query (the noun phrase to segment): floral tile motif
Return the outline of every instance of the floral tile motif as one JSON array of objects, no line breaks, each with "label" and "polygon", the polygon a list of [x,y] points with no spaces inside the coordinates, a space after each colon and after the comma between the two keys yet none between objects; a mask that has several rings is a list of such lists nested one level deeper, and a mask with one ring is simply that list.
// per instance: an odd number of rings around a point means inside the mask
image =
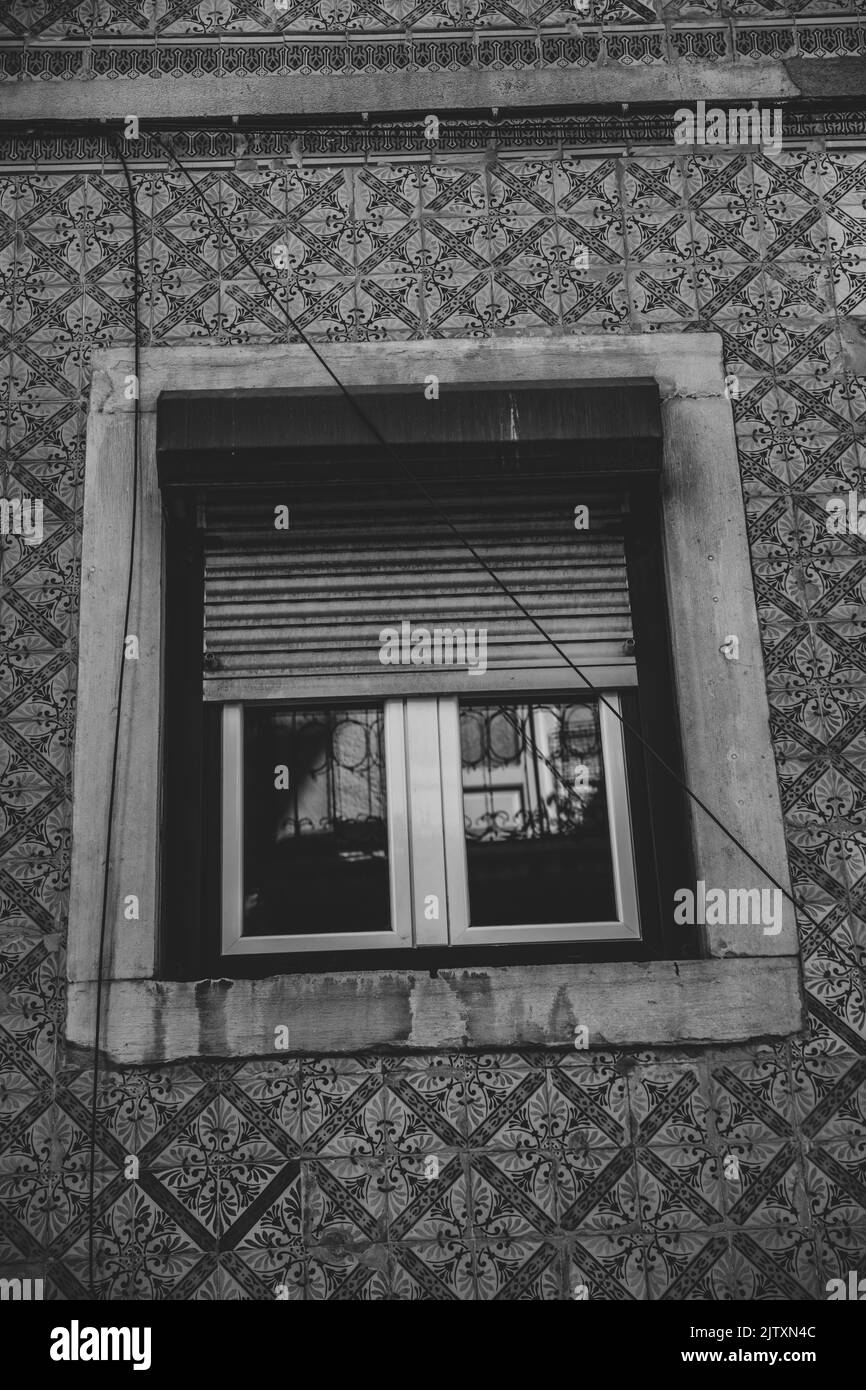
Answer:
[{"label": "floral tile motif", "polygon": [[389,1160],[387,1175],[382,1180],[388,1183],[389,1242],[435,1239],[442,1235],[461,1237],[468,1231],[471,1220],[469,1204],[470,1182],[469,1159],[462,1150],[452,1151],[443,1149],[439,1154],[395,1155]]},{"label": "floral tile motif", "polygon": [[849,1286],[850,1271],[854,1271],[858,1279],[866,1278],[866,1222],[862,1218],[855,1224],[822,1227],[820,1235],[820,1259],[818,1275],[819,1298],[825,1299],[829,1297],[828,1283],[832,1279],[842,1279],[847,1293]]},{"label": "floral tile motif", "polygon": [[700,1301],[716,1300],[724,1296],[727,1279],[728,1253],[728,1239],[724,1234],[707,1235],[700,1232],[675,1230],[660,1232],[648,1241],[643,1253],[646,1271],[647,1297],[653,1300]]},{"label": "floral tile motif", "polygon": [[785,1226],[780,1228],[770,1227],[757,1231],[740,1231],[733,1236],[730,1275],[731,1296],[737,1301],[760,1300],[772,1301],[787,1300],[801,1301],[825,1296],[816,1267],[816,1244],[811,1232]]},{"label": "floral tile motif", "polygon": [[399,1243],[391,1247],[393,1266],[393,1288],[401,1298],[420,1298],[426,1301],[473,1301],[478,1297],[473,1246],[466,1241],[449,1237],[427,1241]]},{"label": "floral tile motif", "polygon": [[[552,153],[531,149],[408,162],[391,153],[367,164],[312,166],[301,148],[282,166],[239,148],[234,162],[196,164],[193,186],[165,167],[133,171],[143,284],[138,326],[144,342],[283,343],[294,337],[285,312],[320,341],[671,330],[718,332],[740,392],[731,402],[740,453],[780,782],[799,917],[810,1023],[802,1044],[686,1055],[527,1050],[514,1054],[295,1059],[101,1070],[97,1077],[94,1235],[101,1298],[563,1300],[584,1284],[591,1299],[822,1299],[827,1280],[862,1266],[866,932],[864,550],[860,536],[828,534],[826,500],[866,486],[866,380],[854,372],[849,327],[864,315],[863,152],[815,146],[772,153]],[[4,175],[0,181],[0,438],[6,449],[2,488],[45,498],[46,543],[34,551],[7,537],[0,551],[3,609],[0,633],[0,1115],[0,1188],[4,1213],[0,1262],[48,1268],[53,1298],[81,1298],[88,1284],[91,1071],[63,1057],[62,929],[68,894],[69,806],[84,440],[92,351],[132,340],[132,225],[123,175],[112,168]],[[524,1],[459,5],[352,4],[282,12],[281,33],[352,29],[563,24],[571,11]],[[143,35],[146,10],[106,0],[97,7],[12,8],[12,32]],[[163,7],[160,36],[258,33],[262,18],[245,0],[211,9]],[[659,6],[605,2],[601,25],[735,16],[715,0]],[[769,0],[754,0],[753,14],[774,18]]]},{"label": "floral tile motif", "polygon": [[781,1226],[803,1224],[807,1218],[804,1190],[796,1146],[792,1143],[781,1144],[762,1138],[740,1143],[731,1142],[723,1155],[722,1168],[724,1176],[721,1189],[728,1220],[737,1224],[755,1227],[767,1225]]},{"label": "floral tile motif", "polygon": [[2,1010],[2,1049],[5,1041],[16,1066],[32,1079],[49,1077],[53,1069],[58,1035],[62,1027],[65,1004],[61,974],[62,965],[52,936],[40,936],[29,941],[31,949],[0,975],[0,1006]]},{"label": "floral tile motif", "polygon": [[[70,1231],[88,1218],[90,1177],[89,1132],[78,1125],[59,1107],[49,1107],[36,1117],[28,1129],[24,1129],[20,1119],[14,1130],[14,1137],[0,1156],[4,1209],[45,1248],[55,1244],[64,1245]],[[94,1173],[94,1190],[100,1202],[118,1191],[124,1179],[111,1170],[98,1155]]]},{"label": "floral tile motif", "polygon": [[680,1067],[640,1063],[627,1071],[632,1126],[636,1143],[652,1145],[699,1143],[706,1130],[709,1103],[706,1077],[702,1067]]},{"label": "floral tile motif", "polygon": [[863,1091],[866,1080],[866,1059],[852,1062],[850,1058],[802,1055],[795,1052],[792,1070],[794,1088],[793,1097],[798,1117],[805,1133],[819,1142],[825,1137],[840,1138],[849,1135],[857,1137],[866,1135],[866,1096]]},{"label": "floral tile motif", "polygon": [[850,1225],[861,1219],[866,1205],[866,1185],[863,1180],[866,1139],[849,1135],[838,1138],[829,1138],[813,1141],[809,1145],[805,1168],[805,1181],[811,1215],[825,1225]]},{"label": "floral tile motif", "polygon": [[[207,1083],[197,1067],[172,1066],[154,1069],[130,1069],[126,1071],[101,1071],[97,1074],[96,1111],[98,1122],[115,1142],[109,1151],[115,1161],[120,1153],[147,1158],[169,1141],[172,1135],[198,1115],[216,1097],[216,1085]],[[90,1115],[93,1091],[93,1072],[85,1068],[66,1081],[65,1091],[75,1106],[74,1113],[81,1123]]]},{"label": "floral tile motif", "polygon": [[398,1151],[414,1153],[438,1152],[442,1147],[457,1147],[466,1142],[466,1071],[462,1065],[453,1068],[436,1064],[422,1069],[389,1067],[386,1078],[387,1091],[386,1106],[388,1140]]},{"label": "floral tile motif", "polygon": [[629,1133],[628,1122],[628,1081],[614,1066],[607,1064],[594,1067],[557,1065],[548,1070],[547,1085],[548,1130],[550,1142],[563,1146],[567,1150],[592,1147],[615,1147],[627,1141]]},{"label": "floral tile motif", "polygon": [[537,1234],[553,1235],[556,1228],[556,1161],[552,1154],[528,1153],[513,1150],[502,1154],[480,1153],[471,1155],[471,1228],[476,1241],[494,1244],[499,1240],[530,1238]]},{"label": "floral tile motif", "polygon": [[187,1210],[202,1227],[217,1236],[231,1229],[262,1193],[283,1185],[289,1172],[298,1165],[288,1164],[283,1153],[269,1139],[261,1126],[254,1123],[223,1096],[211,1101],[193,1118],[184,1114],[184,1124],[148,1163],[148,1170],[176,1203]]},{"label": "floral tile motif", "polygon": [[635,1238],[633,1233],[602,1233],[580,1232],[567,1246],[567,1296],[572,1299],[600,1300],[610,1302],[642,1301],[648,1297],[646,1248],[642,1240]]},{"label": "floral tile motif", "polygon": [[[94,1227],[94,1296],[107,1301],[142,1300],[181,1298],[199,1283],[194,1274],[197,1268],[210,1275],[216,1263],[203,1259],[201,1249],[176,1220],[136,1184],[123,1184],[118,1192],[111,1191],[114,1200],[102,1200]],[[89,1278],[89,1232],[84,1222],[80,1230],[73,1228],[68,1232],[73,1238],[63,1252],[63,1267],[75,1282],[70,1297],[84,1297],[91,1288]]]},{"label": "floral tile motif", "polygon": [[495,1242],[477,1242],[475,1248],[476,1298],[481,1301],[497,1300],[516,1301],[545,1301],[558,1298],[561,1285],[558,1251],[553,1244],[540,1244],[535,1240],[512,1235]]},{"label": "floral tile motif", "polygon": [[295,1059],[258,1061],[240,1064],[221,1081],[221,1094],[233,1102],[256,1127],[266,1128],[273,1142],[288,1156],[293,1156],[300,1151],[302,1139],[302,1092],[299,1062]]},{"label": "floral tile motif", "polygon": [[555,1177],[558,1211],[558,1223],[564,1231],[612,1231],[621,1227],[636,1228],[640,1219],[640,1205],[634,1152],[628,1145],[618,1149],[574,1147],[558,1158]]},{"label": "floral tile motif", "polygon": [[850,965],[838,950],[828,943],[822,951],[811,956],[804,962],[804,983],[809,999],[809,1012],[832,1029],[851,1050],[862,1055],[866,1049],[866,988],[862,971]]},{"label": "floral tile motif", "polygon": [[303,1148],[305,1153],[334,1156],[376,1153],[384,1149],[387,1139],[386,1100],[379,1070],[362,1071],[335,1069],[326,1060],[302,1063],[302,1104]]},{"label": "floral tile motif", "polygon": [[276,1191],[268,1191],[254,1203],[220,1240],[220,1262],[250,1297],[277,1297],[276,1285],[280,1283],[297,1287],[305,1256],[301,1171],[296,1164],[286,1171],[287,1181]]},{"label": "floral tile motif", "polygon": [[784,1049],[767,1047],[758,1051],[746,1061],[736,1059],[712,1066],[710,1071],[713,1119],[720,1146],[727,1152],[734,1146],[766,1137],[784,1141],[792,1136],[795,1113],[788,1059]]},{"label": "floral tile motif", "polygon": [[638,1207],[642,1224],[657,1231],[705,1230],[722,1224],[724,1208],[722,1166],[717,1156],[705,1145],[638,1146],[636,1151]]},{"label": "floral tile motif", "polygon": [[469,1058],[467,1069],[467,1109],[470,1146],[474,1149],[507,1150],[535,1150],[549,1140],[550,1128],[545,1072],[541,1071],[527,1071],[525,1067],[496,1066],[495,1060]]}]

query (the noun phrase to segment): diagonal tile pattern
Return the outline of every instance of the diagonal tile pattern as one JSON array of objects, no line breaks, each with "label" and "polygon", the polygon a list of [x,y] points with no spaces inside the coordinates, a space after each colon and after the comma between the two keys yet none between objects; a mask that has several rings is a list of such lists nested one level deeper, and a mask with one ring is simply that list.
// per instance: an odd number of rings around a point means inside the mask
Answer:
[{"label": "diagonal tile pattern", "polygon": [[[134,171],[143,283],[137,323],[145,343],[287,341],[286,321],[209,216],[217,208],[291,314],[318,340],[672,329],[719,332],[739,389],[734,408],[792,873],[817,922],[801,924],[811,1033],[790,1046],[674,1054],[518,1054],[286,1059],[99,1072],[96,1110],[95,1245],[101,1298],[571,1299],[580,1284],[602,1299],[821,1298],[826,1281],[862,1261],[866,1240],[863,1146],[866,1141],[866,951],[864,537],[827,534],[825,502],[835,493],[866,492],[866,385],[845,348],[845,327],[862,322],[865,155],[819,145],[778,154],[547,154],[534,150],[451,161],[196,167],[197,191],[160,165]],[[53,1298],[80,1298],[87,1287],[91,1070],[63,1050],[63,979],[80,517],[90,352],[131,338],[132,233],[124,183],[113,169],[0,174],[0,427],[6,492],[44,497],[46,542],[33,550],[6,536],[0,545],[0,917],[0,1266],[45,1269]],[[142,33],[140,7],[115,3],[106,22],[118,35]],[[258,23],[259,9],[237,1],[221,9],[241,33]],[[357,4],[353,22],[375,28],[394,7]],[[682,6],[619,6],[635,25]],[[196,34],[200,7],[174,7],[164,12]],[[523,3],[496,9],[497,23],[527,22]],[[427,7],[425,23],[453,24],[452,9]],[[69,26],[93,7],[64,7]]]}]

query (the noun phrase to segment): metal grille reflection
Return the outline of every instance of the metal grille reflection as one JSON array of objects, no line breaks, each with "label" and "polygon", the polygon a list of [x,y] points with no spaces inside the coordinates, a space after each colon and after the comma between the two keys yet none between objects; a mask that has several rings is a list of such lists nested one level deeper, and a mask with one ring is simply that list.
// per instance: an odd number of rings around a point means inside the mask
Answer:
[{"label": "metal grille reflection", "polygon": [[609,919],[614,911],[613,880],[598,710],[596,702],[551,703],[461,705],[460,719],[464,822],[469,866],[471,921],[475,925]]},{"label": "metal grille reflection", "polygon": [[379,707],[298,709],[261,707],[248,709],[245,721],[244,834],[245,868],[245,931],[256,934],[388,929],[389,909],[383,710]]}]

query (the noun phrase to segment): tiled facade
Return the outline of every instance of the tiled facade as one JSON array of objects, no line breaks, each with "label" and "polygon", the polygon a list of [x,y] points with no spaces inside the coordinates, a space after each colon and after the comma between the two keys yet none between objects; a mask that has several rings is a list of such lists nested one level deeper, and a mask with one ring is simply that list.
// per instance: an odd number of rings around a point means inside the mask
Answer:
[{"label": "tiled facade", "polygon": [[[866,539],[827,535],[825,502],[833,492],[866,494],[866,133],[861,119],[832,112],[780,152],[680,151],[636,116],[598,120],[592,141],[578,137],[585,114],[543,131],[531,118],[510,123],[507,141],[445,132],[442,157],[429,154],[418,127],[382,125],[374,139],[359,121],[304,138],[179,132],[198,192],[149,144],[131,152],[138,221],[143,344],[287,342],[286,322],[210,215],[218,210],[302,329],[319,342],[594,333],[719,332],[740,391],[734,409],[793,882],[815,921],[800,920],[809,1034],[785,1044],[675,1053],[547,1053],[189,1062],[99,1075],[96,1186],[97,1293],[104,1298],[273,1298],[280,1284],[291,1298],[565,1299],[582,1283],[599,1299],[812,1299],[866,1260],[866,646]],[[132,341],[132,227],[122,171],[97,135],[11,136],[0,154],[1,493],[45,498],[45,540],[37,547],[2,538],[0,643],[0,1270],[46,1275],[51,1298],[80,1297],[87,1291],[91,1062],[64,1047],[63,984],[75,698],[77,588],[90,352]],[[293,4],[275,15],[248,1],[87,3],[7,7],[7,75],[22,61],[98,64],[100,43],[113,64],[159,62],[177,37],[197,60],[241,37],[292,52],[291,33],[467,31],[524,29],[537,47],[546,26],[574,26],[574,10],[535,0]],[[629,57],[638,30],[657,36],[668,61],[688,61],[687,42],[738,44],[747,31],[802,46],[818,28],[844,30],[842,54],[865,38],[864,0],[655,0],[606,0],[577,32]],[[274,269],[271,246],[288,246],[290,268]],[[589,271],[575,268],[574,249],[587,245]]]}]

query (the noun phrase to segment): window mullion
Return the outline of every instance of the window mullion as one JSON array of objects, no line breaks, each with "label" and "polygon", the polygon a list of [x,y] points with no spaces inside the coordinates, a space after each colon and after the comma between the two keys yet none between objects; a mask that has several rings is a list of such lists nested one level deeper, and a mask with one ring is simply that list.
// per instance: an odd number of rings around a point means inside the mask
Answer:
[{"label": "window mullion", "polygon": [[640,936],[639,915],[628,786],[625,764],[624,733],[621,718],[619,696],[609,691],[599,709],[599,719],[602,754],[606,791],[618,919],[626,924],[635,936]]},{"label": "window mullion", "polygon": [[439,738],[438,702],[435,698],[420,698],[404,701],[406,741],[406,776],[408,785],[412,891],[415,940],[417,947],[448,944],[449,903],[445,859],[442,786]]},{"label": "window mullion", "polygon": [[221,897],[222,903],[222,951],[227,952],[236,946],[242,935],[243,907],[243,705],[229,704],[222,708],[222,808],[221,831],[222,853]]},{"label": "window mullion", "polygon": [[438,713],[444,849],[449,911],[449,944],[464,936],[469,927],[468,869],[463,798],[459,702],[457,698],[443,698],[438,701]]},{"label": "window mullion", "polygon": [[412,900],[409,765],[407,753],[403,700],[387,700],[384,705],[384,729],[386,796],[391,906],[391,928],[403,945],[414,945]]}]

